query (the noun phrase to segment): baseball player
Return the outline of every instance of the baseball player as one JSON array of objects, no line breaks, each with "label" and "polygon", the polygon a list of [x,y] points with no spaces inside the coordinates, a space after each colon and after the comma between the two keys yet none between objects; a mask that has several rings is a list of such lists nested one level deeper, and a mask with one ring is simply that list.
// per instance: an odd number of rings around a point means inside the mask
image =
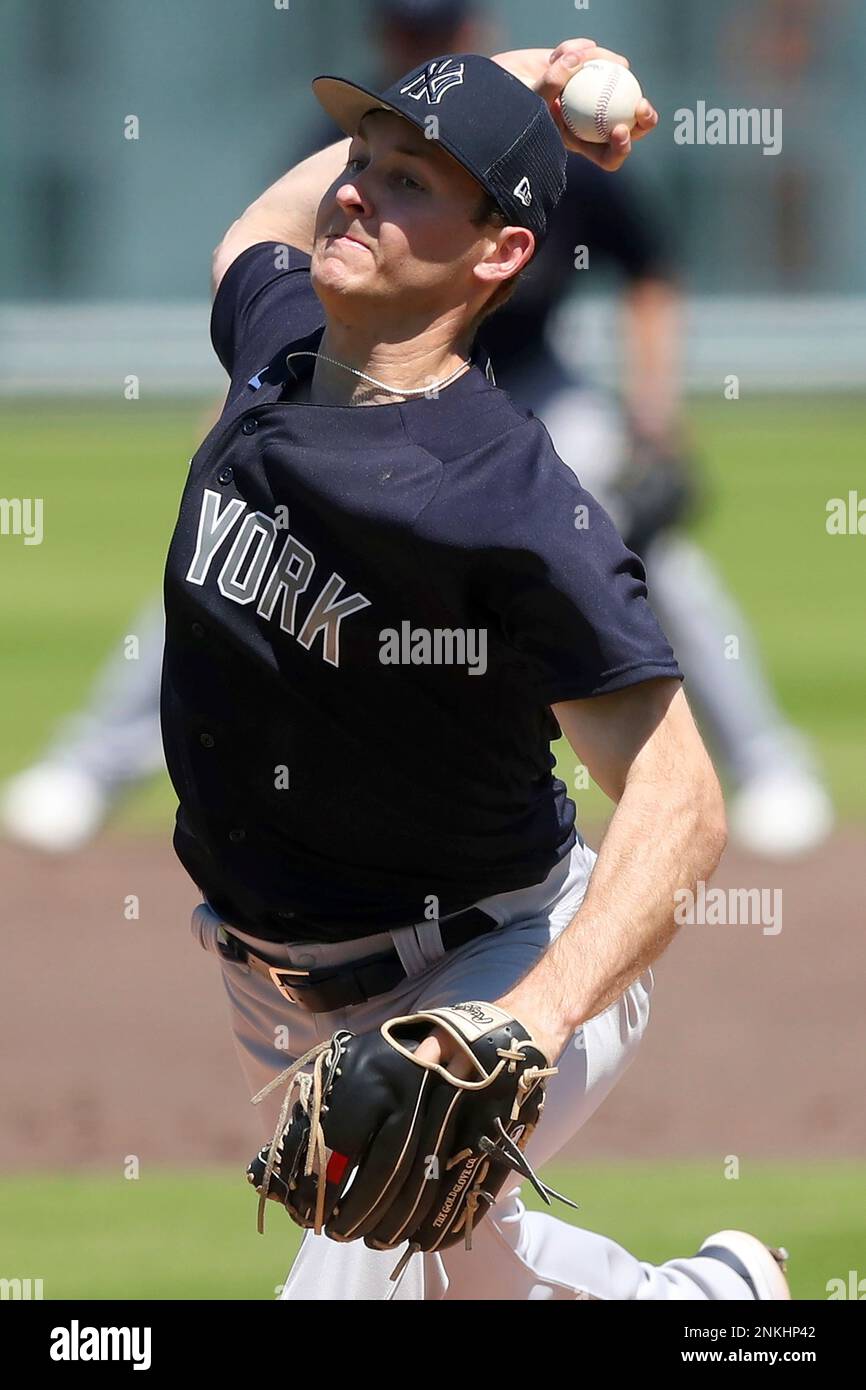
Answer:
[{"label": "baseball player", "polygon": [[[648,605],[642,565],[554,450],[544,426],[494,385],[475,333],[531,262],[562,192],[567,145],[614,172],[658,119],[643,101],[634,133],[618,126],[606,146],[584,146],[565,134],[557,97],[582,60],[613,56],[582,39],[553,49],[431,58],[379,94],[333,76],[315,79],[315,95],[348,136],[293,168],[234,222],[214,254],[213,344],[232,381],[223,414],[192,460],[166,565],[162,723],[167,762],[179,800],[174,848],[204,897],[191,922],[201,945],[219,955],[240,1059],[272,1138],[249,1168],[262,1207],[274,1198],[306,1229],[302,1247],[281,1295],[286,1299],[787,1298],[780,1256],[744,1232],[720,1232],[692,1256],[652,1268],[606,1238],[523,1209],[521,1181],[552,1197],[536,1171],[586,1120],[628,1065],[647,1024],[654,961],[672,937],[674,891],[712,873],[726,840],[720,789],[687,707],[675,658]],[[574,807],[553,775],[550,742],[560,731],[618,806],[597,858],[574,828]]]}]

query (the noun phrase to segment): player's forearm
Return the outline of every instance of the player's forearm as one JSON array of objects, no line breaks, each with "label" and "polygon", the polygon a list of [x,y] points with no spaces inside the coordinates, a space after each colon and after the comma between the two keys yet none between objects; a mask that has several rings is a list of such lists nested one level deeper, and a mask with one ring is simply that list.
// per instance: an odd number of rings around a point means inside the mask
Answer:
[{"label": "player's forearm", "polygon": [[284,242],[308,253],[312,250],[317,209],[324,194],[345,166],[351,141],[343,138],[299,163],[282,176],[254,201],[230,227],[222,242],[229,242],[233,236],[243,235],[248,240],[251,230],[258,240]]},{"label": "player's forearm", "polygon": [[641,279],[627,291],[624,306],[624,340],[626,347],[624,394],[630,417],[640,433],[666,440],[677,427],[681,406],[681,372],[680,347],[682,330],[680,296],[674,285],[661,279]]},{"label": "player's forearm", "polygon": [[716,868],[725,844],[723,803],[710,763],[693,778],[675,775],[665,784],[640,776],[628,781],[602,845],[582,908],[530,973],[509,993],[507,1005],[518,1016],[545,1019],[550,1047],[564,1047],[575,1029],[607,1008],[661,955],[675,934],[675,893],[708,878]]}]

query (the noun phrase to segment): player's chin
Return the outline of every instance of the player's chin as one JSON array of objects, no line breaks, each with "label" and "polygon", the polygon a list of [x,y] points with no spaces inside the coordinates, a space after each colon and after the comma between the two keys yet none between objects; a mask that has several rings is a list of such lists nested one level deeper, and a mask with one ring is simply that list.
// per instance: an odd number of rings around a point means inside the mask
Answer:
[{"label": "player's chin", "polygon": [[325,238],[315,244],[311,260],[311,273],[323,277],[361,279],[368,278],[375,265],[371,252],[366,248],[344,239]]},{"label": "player's chin", "polygon": [[343,301],[354,296],[361,297],[369,297],[375,281],[375,276],[370,269],[363,270],[346,264],[338,257],[326,255],[320,259],[314,254],[311,263],[311,284],[319,299],[326,303],[330,299]]}]

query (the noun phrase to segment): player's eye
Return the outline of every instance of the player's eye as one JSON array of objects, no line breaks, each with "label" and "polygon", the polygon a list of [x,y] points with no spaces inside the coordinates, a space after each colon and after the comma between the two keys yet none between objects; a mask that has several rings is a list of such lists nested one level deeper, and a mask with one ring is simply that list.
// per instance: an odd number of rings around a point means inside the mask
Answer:
[{"label": "player's eye", "polygon": [[[420,192],[426,191],[424,186],[407,173],[399,170],[392,170],[391,177],[393,182],[409,191]],[[366,167],[366,160],[359,156],[347,158],[345,170],[349,174],[361,171]]]}]

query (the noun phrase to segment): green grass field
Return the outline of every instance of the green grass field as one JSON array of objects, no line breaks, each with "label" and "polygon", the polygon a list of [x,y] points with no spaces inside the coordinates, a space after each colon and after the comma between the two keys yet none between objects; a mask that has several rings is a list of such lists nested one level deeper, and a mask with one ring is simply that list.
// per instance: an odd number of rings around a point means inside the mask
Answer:
[{"label": "green grass field", "polygon": [[[44,540],[40,546],[25,546],[21,537],[0,536],[4,560],[0,607],[7,717],[0,732],[0,777],[36,754],[57,718],[83,698],[98,664],[111,644],[120,644],[138,602],[159,590],[162,566],[189,457],[203,434],[206,403],[45,404],[5,403],[0,408],[0,429],[5,442],[2,485],[7,496],[44,498]],[[710,502],[695,529],[753,622],[784,707],[815,739],[843,816],[866,815],[866,741],[862,736],[862,693],[866,682],[866,645],[862,640],[866,538],[826,534],[826,499],[846,494],[863,471],[862,442],[866,434],[866,404],[854,398],[793,400],[695,402],[690,412]],[[119,823],[141,829],[166,825],[173,803],[167,784],[160,781],[131,798]],[[584,793],[581,815],[593,819],[600,802]],[[562,773],[570,783],[572,758],[565,752]]]},{"label": "green grass field", "polygon": [[[21,1278],[42,1279],[45,1299],[272,1299],[290,1264],[301,1234],[277,1206],[269,1207],[264,1239],[255,1232],[255,1198],[236,1173],[217,1170],[195,1174],[154,1173],[133,1182],[113,1177],[7,1179],[0,1187],[3,1271]],[[828,1279],[847,1279],[850,1268],[866,1272],[866,1213],[862,1200],[864,1167],[841,1163],[837,1165],[751,1165],[738,1180],[725,1181],[718,1165],[622,1164],[546,1169],[548,1180],[582,1205],[577,1213],[557,1203],[554,1214],[618,1240],[641,1259],[654,1263],[695,1252],[702,1239],[717,1229],[741,1226],[789,1248],[791,1288],[796,1299],[826,1299]]]}]

